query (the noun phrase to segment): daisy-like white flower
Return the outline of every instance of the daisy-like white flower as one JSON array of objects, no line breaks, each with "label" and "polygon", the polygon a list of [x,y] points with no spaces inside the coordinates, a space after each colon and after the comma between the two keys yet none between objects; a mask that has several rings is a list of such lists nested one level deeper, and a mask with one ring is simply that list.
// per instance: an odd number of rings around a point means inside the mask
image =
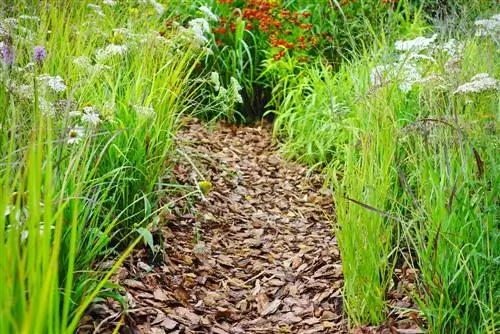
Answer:
[{"label": "daisy-like white flower", "polygon": [[453,94],[460,95],[477,93],[477,94],[488,91],[494,91],[499,89],[499,82],[494,78],[490,77],[488,73],[481,73],[472,77],[470,81],[461,85],[455,90]]},{"label": "daisy-like white flower", "polygon": [[435,34],[429,38],[423,37],[421,36],[416,38],[412,40],[401,41],[397,41],[395,42],[395,46],[396,50],[401,51],[406,51],[419,52],[423,50],[427,49],[432,46],[437,38],[437,34]]},{"label": "daisy-like white flower", "polygon": [[218,17],[211,11],[211,9],[206,6],[202,6],[198,8],[203,14],[207,20],[216,21],[218,21]]},{"label": "daisy-like white flower", "polygon": [[67,143],[70,144],[75,144],[81,141],[84,136],[85,132],[85,129],[81,127],[76,127],[69,129]]},{"label": "daisy-like white flower", "polygon": [[100,116],[97,112],[97,110],[93,107],[84,107],[83,110],[83,114],[81,117],[81,121],[84,123],[95,127],[96,126],[101,122]]}]

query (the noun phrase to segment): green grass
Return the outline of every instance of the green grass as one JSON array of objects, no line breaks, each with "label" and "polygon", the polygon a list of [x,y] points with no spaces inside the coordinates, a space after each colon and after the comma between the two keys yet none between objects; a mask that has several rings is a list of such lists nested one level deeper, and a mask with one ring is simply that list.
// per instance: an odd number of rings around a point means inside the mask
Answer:
[{"label": "green grass", "polygon": [[[412,61],[406,55],[378,88],[369,81],[375,65],[397,63],[398,53],[393,50],[394,39],[411,39],[430,30],[415,17],[399,35],[377,37],[374,46],[359,54],[350,62],[344,61],[336,73],[321,65],[306,66],[300,69],[284,64],[274,66],[284,71],[276,85],[275,103],[275,134],[287,156],[317,167],[327,165],[323,170],[329,177],[328,185],[334,187],[338,221],[335,229],[341,251],[344,274],[344,305],[352,326],[382,323],[388,314],[387,299],[396,260],[401,259],[418,270],[416,289],[406,292],[417,302],[430,332],[447,333],[491,333],[498,329],[498,310],[494,302],[499,296],[499,282],[494,273],[498,271],[499,242],[498,225],[498,172],[496,127],[499,107],[498,95],[491,91],[478,94],[453,94],[457,86],[470,80],[474,75],[485,72],[498,79],[500,71],[494,60],[497,47],[492,39],[470,37],[471,33],[455,36],[464,43],[460,66],[456,72],[447,73],[449,55],[438,51],[433,62],[422,60],[416,66],[423,77],[442,76],[442,81],[417,83],[406,93],[399,88],[411,71],[406,65]],[[437,44],[444,43],[448,36],[444,35]],[[328,107],[335,100],[336,108]]]},{"label": "green grass", "polygon": [[[109,278],[139,241],[149,237],[147,229],[162,208],[158,207],[159,199],[169,193],[169,185],[164,183],[174,151],[173,138],[183,114],[194,112],[200,108],[194,101],[201,92],[192,76],[200,52],[178,31],[169,31],[163,39],[156,31],[162,30],[163,20],[152,6],[133,2],[101,7],[103,15],[99,14],[84,1],[76,3],[55,3],[47,1],[32,5],[22,2],[10,7],[8,14],[15,18],[22,14],[37,15],[37,19],[20,19],[1,40],[7,44],[11,40],[16,56],[12,66],[2,63],[2,79],[0,87],[1,123],[0,148],[3,153],[0,162],[0,278],[0,333],[73,333],[86,309],[99,296],[111,296],[125,304],[115,285],[109,282]],[[67,87],[56,93],[38,76],[44,74],[61,77]],[[48,57],[41,63],[33,64],[33,48],[43,44]],[[88,107],[100,117],[98,124],[85,123],[81,111]],[[103,50],[111,44],[123,52],[100,57],[98,50]],[[110,258],[116,260],[111,269],[99,270],[99,263]]]}]

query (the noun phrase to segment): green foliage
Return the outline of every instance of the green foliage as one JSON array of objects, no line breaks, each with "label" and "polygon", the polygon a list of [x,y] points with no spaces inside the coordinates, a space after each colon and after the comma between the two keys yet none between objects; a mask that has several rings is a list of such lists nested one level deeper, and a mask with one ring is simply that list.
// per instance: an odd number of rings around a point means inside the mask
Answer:
[{"label": "green foliage", "polygon": [[[497,48],[494,37],[472,38],[468,35],[459,35],[454,42],[427,40],[434,45],[429,51],[395,52],[393,45],[395,39],[410,39],[430,30],[413,10],[409,20],[403,19],[410,11],[403,7],[402,16],[389,22],[406,22],[399,35],[377,35],[373,50],[359,53],[352,62],[343,61],[336,73],[329,66],[314,64],[297,68],[291,59],[269,68],[276,73],[274,105],[276,114],[275,133],[287,155],[312,165],[327,166],[324,171],[329,177],[328,184],[334,188],[338,222],[336,232],[341,250],[344,274],[344,303],[352,325],[377,324],[385,319],[388,309],[385,302],[389,291],[394,288],[390,279],[398,258],[419,271],[415,290],[407,292],[417,301],[431,331],[440,333],[459,332],[494,332],[498,326],[498,311],[494,301],[498,296],[499,281],[494,274],[498,269],[499,244],[498,221],[498,170],[495,151],[499,149],[496,129],[499,102],[495,84],[479,93],[463,91],[461,84],[468,82],[478,73],[488,73],[490,77],[498,77],[500,70],[494,59]],[[339,114],[325,112],[332,100],[343,112]],[[410,44],[400,43],[400,49]],[[452,62],[457,56],[461,63]]]},{"label": "green foliage", "polygon": [[[1,59],[0,116],[0,251],[0,333],[73,333],[86,309],[98,296],[113,297],[124,302],[114,286],[108,282],[109,278],[143,236],[151,247],[148,226],[158,211],[158,200],[168,192],[168,185],[163,182],[173,150],[173,137],[183,113],[198,108],[192,101],[200,91],[191,77],[199,52],[177,32],[162,37],[150,29],[160,30],[163,19],[151,5],[134,2],[96,7],[85,1],[77,3],[37,2],[36,7],[20,1],[8,8],[9,20],[0,19],[2,30],[2,46],[16,51],[12,65]],[[46,51],[46,58],[34,61],[33,54],[34,45],[41,45]],[[115,262],[110,269],[101,269],[99,264],[111,257]],[[21,18],[21,14],[38,15]]]}]

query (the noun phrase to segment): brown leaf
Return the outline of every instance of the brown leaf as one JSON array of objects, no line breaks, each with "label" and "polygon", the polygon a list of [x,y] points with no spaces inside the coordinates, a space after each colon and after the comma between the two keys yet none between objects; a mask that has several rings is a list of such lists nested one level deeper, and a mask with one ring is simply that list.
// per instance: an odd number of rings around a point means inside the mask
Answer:
[{"label": "brown leaf", "polygon": [[280,299],[275,299],[275,300],[267,305],[260,313],[261,316],[265,316],[269,314],[271,314],[277,311],[282,302]]},{"label": "brown leaf", "polygon": [[154,290],[153,295],[155,299],[160,301],[164,301],[168,300],[168,296],[166,294],[162,289],[158,288]]}]

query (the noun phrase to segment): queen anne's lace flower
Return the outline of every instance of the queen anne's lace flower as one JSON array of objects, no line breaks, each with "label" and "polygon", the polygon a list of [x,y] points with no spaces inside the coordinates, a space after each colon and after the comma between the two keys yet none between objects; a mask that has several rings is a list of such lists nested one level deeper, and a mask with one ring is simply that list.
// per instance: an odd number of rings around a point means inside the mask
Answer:
[{"label": "queen anne's lace flower", "polygon": [[149,119],[154,118],[156,117],[156,113],[152,105],[144,106],[139,105],[135,105],[134,108],[139,116]]},{"label": "queen anne's lace flower", "polygon": [[423,37],[421,36],[416,38],[412,40],[402,41],[397,41],[395,42],[395,46],[396,50],[401,51],[407,51],[418,52],[427,49],[432,46],[437,38],[437,34],[435,34],[429,38]]},{"label": "queen anne's lace flower", "polygon": [[83,114],[81,117],[81,121],[86,124],[96,127],[101,121],[99,114],[95,108],[93,107],[84,107],[83,110]]},{"label": "queen anne's lace flower", "polygon": [[108,59],[114,56],[122,56],[126,54],[128,50],[128,48],[126,45],[122,45],[110,44],[103,48],[96,50],[96,57],[99,61],[103,61]]},{"label": "queen anne's lace flower", "polygon": [[476,37],[486,37],[488,36],[496,40],[500,38],[500,14],[497,14],[488,19],[480,19],[475,21],[476,31]]},{"label": "queen anne's lace flower", "polygon": [[67,87],[65,84],[63,79],[59,76],[55,76],[55,77],[44,74],[39,76],[39,80],[43,81],[46,83],[47,87],[51,88],[53,91],[57,93],[65,91]]},{"label": "queen anne's lace flower", "polygon": [[499,83],[496,79],[491,77],[486,73],[481,73],[472,77],[470,81],[459,86],[453,93],[459,95],[466,94],[481,93],[486,91],[499,90]]},{"label": "queen anne's lace flower", "polygon": [[190,31],[193,33],[194,37],[194,41],[196,45],[200,47],[207,43],[208,39],[205,37],[205,33],[209,32],[210,30],[208,22],[205,19],[199,18],[189,21],[189,23]]}]

